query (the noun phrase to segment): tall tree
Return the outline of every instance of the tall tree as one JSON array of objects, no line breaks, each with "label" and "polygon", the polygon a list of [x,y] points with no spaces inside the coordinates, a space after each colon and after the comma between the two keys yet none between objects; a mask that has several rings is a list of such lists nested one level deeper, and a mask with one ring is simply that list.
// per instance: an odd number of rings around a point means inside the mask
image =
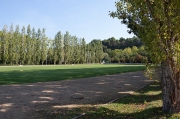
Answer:
[{"label": "tall tree", "polygon": [[53,40],[53,59],[54,65],[55,65],[58,59],[58,54],[57,56],[58,53],[56,52],[58,52],[56,48],[55,40]]},{"label": "tall tree", "polygon": [[15,59],[16,65],[19,64],[20,54],[20,40],[21,42],[20,38],[21,40],[21,35],[19,31],[20,29],[19,30],[19,25],[16,25],[15,32],[14,33],[15,47]]},{"label": "tall tree", "polygon": [[86,45],[86,63],[91,63],[91,59],[90,61],[91,57],[91,53],[90,50],[91,48],[90,43]]},{"label": "tall tree", "polygon": [[32,58],[32,53],[33,55],[32,50],[32,42],[31,33],[32,35],[30,25],[28,25],[27,29],[26,42],[27,49],[26,53],[27,51],[26,59],[28,66],[31,62]]},{"label": "tall tree", "polygon": [[8,39],[8,34],[7,25],[4,25],[2,32],[2,56],[3,64],[5,64],[6,65],[8,61],[9,56],[8,58],[9,54],[8,56],[8,50],[9,46],[8,48],[9,44]]},{"label": "tall tree", "polygon": [[63,46],[62,48],[62,46],[63,36],[60,31],[56,34],[54,44],[55,42],[54,47],[55,49],[53,50],[55,50],[57,54],[54,55],[57,55],[57,60],[59,65],[61,63],[63,55],[62,57],[63,54],[62,51]]},{"label": "tall tree", "polygon": [[35,28],[33,28],[32,31],[32,40],[31,38],[32,41],[32,45],[31,43],[32,47],[31,46],[32,50],[32,63],[33,65],[36,64],[36,60],[37,52],[35,51],[39,51],[38,50],[37,46],[38,47],[36,43],[37,43],[36,39],[36,35]]},{"label": "tall tree", "polygon": [[53,42],[55,42],[51,39],[48,39],[48,46],[47,59],[49,62],[49,64],[52,64],[53,58]]},{"label": "tall tree", "polygon": [[70,44],[70,37],[72,36],[70,36],[68,31],[66,31],[66,34],[64,36],[64,63],[67,64],[65,63],[69,62],[70,52],[70,47],[69,42]]},{"label": "tall tree", "polygon": [[8,34],[8,38],[9,42],[8,40],[9,44],[8,42],[9,47],[8,45],[9,49],[8,47],[8,52],[9,58],[8,56],[9,60],[9,63],[12,65],[15,58],[15,44],[14,33],[13,24],[11,24],[10,29]]},{"label": "tall tree", "polygon": [[109,13],[111,16],[117,18],[121,20],[123,24],[126,24],[129,29],[129,33],[133,32],[136,35],[143,41],[150,53],[152,60],[155,64],[161,64],[162,71],[160,76],[161,76],[162,89],[163,97],[163,111],[165,111],[173,113],[180,112],[180,57],[179,53],[180,39],[180,33],[179,35],[180,28],[179,26],[180,14],[179,10],[180,6],[180,2],[176,0],[156,0],[158,1],[152,0],[119,0],[116,4],[117,11]]},{"label": "tall tree", "polygon": [[43,65],[44,62],[47,58],[47,38],[45,34],[45,28],[42,29],[42,30],[40,42],[40,46],[41,58],[41,64]]},{"label": "tall tree", "polygon": [[86,43],[84,38],[82,38],[81,45],[81,60],[83,64],[86,62],[85,51],[86,53]]},{"label": "tall tree", "polygon": [[90,57],[90,63],[95,63],[95,51],[96,47],[95,42],[91,41],[89,45]]},{"label": "tall tree", "polygon": [[26,35],[25,28],[24,25],[21,31],[21,35],[20,48],[20,63],[21,65],[25,63],[27,52],[27,51],[26,47],[27,49],[26,45],[27,47],[26,40]]},{"label": "tall tree", "polygon": [[103,58],[104,53],[103,52],[103,48],[102,43],[99,39],[96,43],[96,61],[99,63],[101,63]]},{"label": "tall tree", "polygon": [[75,61],[74,57],[76,52],[75,49],[74,45],[75,47],[75,41],[74,43],[75,39],[76,36],[70,36],[69,47],[70,45],[69,50],[69,63],[73,64]]},{"label": "tall tree", "polygon": [[71,54],[71,60],[72,64],[75,64],[76,62],[77,48],[77,40],[76,36],[72,36],[71,46],[72,44],[71,48],[72,46],[71,51],[72,49]]},{"label": "tall tree", "polygon": [[74,40],[75,44],[75,52],[74,50],[75,54],[75,55],[74,59],[75,57],[75,61],[78,65],[80,63],[81,53],[81,46],[80,42],[81,44],[81,39],[78,39],[76,36]]},{"label": "tall tree", "polygon": [[36,64],[39,64],[41,59],[41,49],[40,44],[41,46],[41,40],[42,34],[41,33],[41,29],[39,28],[37,33],[36,36]]},{"label": "tall tree", "polygon": [[2,50],[2,31],[0,31],[0,61],[2,61],[2,53],[3,55]]}]

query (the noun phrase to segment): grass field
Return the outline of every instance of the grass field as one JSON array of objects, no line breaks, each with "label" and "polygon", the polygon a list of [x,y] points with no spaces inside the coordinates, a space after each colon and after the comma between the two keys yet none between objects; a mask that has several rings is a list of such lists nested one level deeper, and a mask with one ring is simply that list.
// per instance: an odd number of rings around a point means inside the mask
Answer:
[{"label": "grass field", "polygon": [[58,81],[63,80],[80,78],[98,76],[112,74],[128,72],[143,70],[145,69],[145,66],[143,65],[123,65],[113,64],[115,65],[110,64],[106,65],[98,64],[90,65],[60,65],[52,66],[54,65],[46,66],[39,66],[41,65],[33,66],[0,66],[0,85],[5,84],[15,84],[28,83],[41,82]]}]

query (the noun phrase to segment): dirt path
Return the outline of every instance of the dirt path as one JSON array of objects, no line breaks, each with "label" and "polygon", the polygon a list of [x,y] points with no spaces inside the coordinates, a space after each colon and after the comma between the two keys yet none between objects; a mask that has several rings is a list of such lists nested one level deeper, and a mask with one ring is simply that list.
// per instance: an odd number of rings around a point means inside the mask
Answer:
[{"label": "dirt path", "polygon": [[40,110],[44,104],[57,104],[63,107],[71,106],[81,104],[105,103],[122,96],[140,88],[152,82],[144,76],[141,71],[137,72],[133,72],[113,75],[109,75],[96,77],[86,78],[75,80],[57,81],[53,82],[33,83],[29,84],[13,85],[0,85],[0,117],[3,119],[26,119],[31,118],[35,115],[35,111]]}]

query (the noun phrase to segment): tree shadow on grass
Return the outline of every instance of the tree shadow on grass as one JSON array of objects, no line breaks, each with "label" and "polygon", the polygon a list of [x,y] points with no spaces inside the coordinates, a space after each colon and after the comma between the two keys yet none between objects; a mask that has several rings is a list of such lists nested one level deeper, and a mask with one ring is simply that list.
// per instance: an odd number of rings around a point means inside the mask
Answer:
[{"label": "tree shadow on grass", "polygon": [[142,89],[139,90],[139,91],[132,94],[129,94],[128,97],[125,97],[121,99],[116,101],[117,103],[126,104],[143,104],[149,102],[155,101],[157,100],[161,100],[162,98],[161,86],[160,88],[159,83],[160,82],[155,81],[157,82],[153,82],[153,84],[147,86]]},{"label": "tree shadow on grass", "polygon": [[171,114],[165,113],[163,113],[161,109],[162,105],[158,103],[161,103],[161,94],[160,89],[159,82],[154,82],[154,83],[136,92],[118,100],[110,104],[98,107],[92,105],[90,106],[79,107],[71,108],[64,108],[53,110],[52,106],[47,109],[52,109],[48,114],[47,111],[40,111],[42,117],[44,118],[44,114],[49,119],[67,119],[72,118],[81,114],[83,113],[83,112],[87,114],[78,118],[79,119],[144,119],[151,118],[155,119],[160,118],[167,118],[171,117]]},{"label": "tree shadow on grass", "polygon": [[98,112],[90,113],[92,114],[87,114],[77,119],[149,119],[147,118],[152,119],[167,118],[171,117],[171,114],[165,113],[162,112],[160,107],[155,107],[146,109],[139,112],[127,113],[120,113],[116,111],[112,110],[107,109],[109,108],[102,107],[98,109]]},{"label": "tree shadow on grass", "polygon": [[[154,119],[165,118],[169,118],[172,116],[171,114],[162,112],[162,105],[158,103],[163,103],[160,101],[162,96],[161,95],[160,89],[159,82],[154,82],[154,83],[140,90],[134,94],[129,95],[111,104],[104,106],[102,106],[98,108],[94,111],[93,112],[89,112],[85,115],[77,119],[145,119],[149,118]],[[180,115],[176,115],[178,116],[173,116],[173,118],[180,118]],[[142,110],[141,108],[142,106]]]},{"label": "tree shadow on grass", "polygon": [[[86,114],[75,119],[145,119],[150,118],[152,119],[167,118],[171,117],[171,114],[165,113],[162,112],[161,106],[157,107],[154,106],[146,108],[147,109],[132,111],[131,109],[128,113],[128,110],[124,111],[124,112],[122,111],[126,109],[124,108],[119,108],[120,112],[115,109],[109,108],[105,106],[98,107],[94,106],[86,106],[82,107],[70,108],[52,109],[52,106],[50,107],[47,108],[52,110],[49,110],[49,112],[46,110],[42,110],[38,112],[41,115],[40,118],[53,119],[71,119],[80,115],[83,113],[87,113]],[[139,106],[144,104],[143,100],[142,102],[135,101],[137,99],[133,99],[135,100],[128,103],[129,99],[124,105],[125,107],[129,105],[131,105],[131,103],[135,103],[136,102],[136,105],[134,106]],[[155,99],[150,98],[149,101],[150,102],[157,100],[159,95],[155,97]],[[118,103],[116,102],[111,104],[118,105],[118,104],[120,105],[124,103],[124,101],[122,101]],[[124,100],[128,99],[129,97],[128,95],[126,99],[125,97]],[[133,98],[137,98],[138,97],[134,97],[131,95]],[[147,95],[146,98],[149,98]],[[132,107],[135,108],[137,107]],[[132,99],[131,97],[130,99]],[[114,108],[116,108],[115,106]],[[130,106],[129,108],[131,108]]]}]

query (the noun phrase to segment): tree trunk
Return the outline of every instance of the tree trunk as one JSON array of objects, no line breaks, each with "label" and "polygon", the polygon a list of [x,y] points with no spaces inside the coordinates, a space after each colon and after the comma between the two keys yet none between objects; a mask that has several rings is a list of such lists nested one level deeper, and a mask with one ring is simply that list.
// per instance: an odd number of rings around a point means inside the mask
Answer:
[{"label": "tree trunk", "polygon": [[161,75],[162,73],[161,78],[162,89],[163,99],[163,105],[162,110],[165,112],[173,113],[177,113],[180,112],[180,71],[175,69],[174,66],[172,69],[172,64],[168,63],[163,63],[162,67],[160,68],[162,68]]}]

